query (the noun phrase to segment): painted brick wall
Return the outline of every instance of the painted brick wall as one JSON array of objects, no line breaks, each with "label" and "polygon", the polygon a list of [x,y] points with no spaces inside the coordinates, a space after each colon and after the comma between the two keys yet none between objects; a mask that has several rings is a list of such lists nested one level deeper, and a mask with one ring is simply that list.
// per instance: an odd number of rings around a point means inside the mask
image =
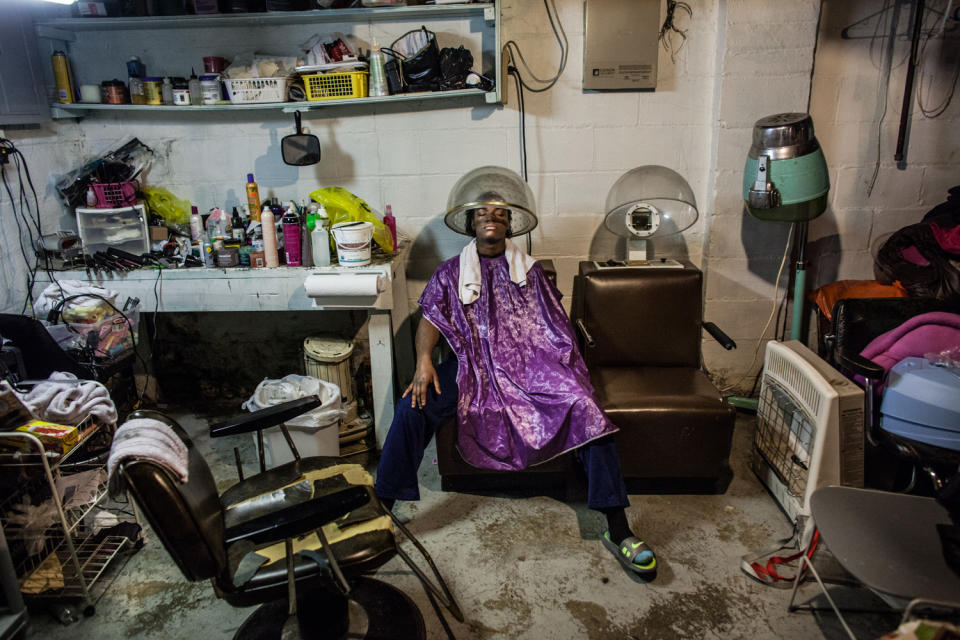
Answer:
[{"label": "painted brick wall", "polygon": [[[569,299],[578,262],[586,258],[609,258],[622,249],[601,227],[607,189],[627,170],[643,164],[664,164],[688,178],[700,208],[699,221],[684,234],[654,243],[657,255],[689,258],[705,271],[705,316],[725,329],[741,346],[727,353],[705,338],[705,364],[724,386],[749,387],[762,359],[762,339],[773,336],[772,324],[764,329],[777,293],[774,284],[789,231],[788,225],[761,222],[743,214],[740,194],[743,164],[755,120],[781,111],[810,111],[832,172],[829,210],[810,225],[811,286],[842,278],[872,278],[872,251],[887,233],[916,221],[960,181],[960,108],[956,100],[939,119],[926,119],[914,108],[906,166],[898,168],[891,158],[902,99],[907,41],[896,39],[888,90],[877,90],[882,68],[877,59],[886,39],[841,39],[840,30],[878,10],[877,3],[805,0],[771,3],[760,0],[691,0],[693,20],[678,14],[677,25],[687,31],[686,45],[674,59],[661,49],[656,92],[584,93],[582,89],[583,8],[580,0],[555,0],[571,48],[565,72],[552,91],[526,95],[528,167],[542,222],[532,236],[534,256],[555,259],[561,289]],[[50,123],[38,129],[6,130],[26,156],[37,185],[46,225],[68,224],[70,218],[53,197],[48,176],[60,174],[135,135],[159,152],[145,181],[164,186],[201,207],[242,205],[245,173],[254,171],[263,195],[300,199],[319,186],[341,185],[364,198],[378,210],[391,203],[401,231],[416,238],[408,272],[411,308],[437,262],[458,252],[465,242],[444,228],[441,215],[451,186],[463,172],[486,163],[520,169],[517,102],[513,80],[506,80],[506,107],[466,103],[434,108],[426,104],[338,107],[311,113],[306,122],[322,141],[324,160],[316,167],[292,168],[280,162],[278,141],[292,125],[280,114],[255,112],[206,114],[173,118],[134,114]],[[503,40],[515,39],[537,76],[549,77],[560,55],[541,2],[502,0]],[[7,196],[0,195],[3,310],[18,310],[23,298],[23,271]],[[925,73],[933,78],[934,94],[952,60],[932,43]],[[865,185],[877,160],[878,130],[881,151],[877,184],[868,198]],[[878,95],[887,97],[886,116],[878,105]],[[779,282],[783,292],[790,264]]]}]

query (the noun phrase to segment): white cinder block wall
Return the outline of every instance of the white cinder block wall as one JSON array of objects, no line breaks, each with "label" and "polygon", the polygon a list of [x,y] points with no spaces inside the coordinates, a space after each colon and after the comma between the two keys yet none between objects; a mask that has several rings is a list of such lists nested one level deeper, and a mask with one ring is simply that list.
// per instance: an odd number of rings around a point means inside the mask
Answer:
[{"label": "white cinder block wall", "polygon": [[[810,288],[841,278],[872,279],[872,251],[889,232],[918,221],[927,210],[945,199],[947,187],[960,183],[960,99],[938,119],[926,119],[914,108],[907,162],[899,169],[893,161],[909,42],[896,40],[888,90],[879,89],[885,39],[840,39],[841,30],[882,8],[870,0],[794,0],[772,3],[761,0],[690,0],[694,18],[677,13],[677,25],[688,32],[686,43],[675,59],[661,49],[656,92],[584,93],[582,89],[583,8],[581,0],[555,0],[571,48],[565,72],[552,91],[526,95],[528,168],[542,221],[532,237],[534,256],[555,259],[561,289],[569,300],[578,260],[612,257],[621,247],[601,228],[606,191],[624,171],[643,164],[663,164],[685,175],[696,193],[701,219],[683,235],[656,242],[657,255],[689,258],[705,271],[705,316],[725,329],[739,344],[739,350],[727,353],[705,338],[705,364],[722,384],[748,389],[762,360],[762,339],[773,336],[773,325],[763,330],[777,293],[773,285],[789,233],[788,225],[756,221],[743,213],[740,194],[743,166],[754,120],[780,111],[810,111],[830,167],[832,186],[829,210],[809,226]],[[505,80],[506,107],[468,104],[436,109],[421,104],[331,108],[309,113],[307,123],[322,140],[324,159],[317,167],[291,168],[280,162],[278,139],[290,131],[289,117],[273,112],[216,113],[173,117],[138,114],[104,115],[4,131],[25,155],[39,192],[45,226],[69,225],[71,218],[52,195],[51,179],[135,135],[159,152],[145,182],[166,187],[201,207],[242,205],[245,173],[254,171],[264,196],[301,199],[320,186],[343,185],[379,210],[391,203],[401,231],[415,239],[408,273],[412,305],[437,262],[456,253],[465,241],[443,227],[442,213],[450,187],[463,172],[485,163],[520,169],[519,117],[513,79]],[[503,40],[515,39],[537,76],[550,77],[560,57],[542,2],[502,0]],[[19,311],[24,297],[24,275],[9,199],[0,194],[3,311]],[[932,41],[927,68],[935,102],[952,67]],[[865,186],[877,160],[878,132],[880,151],[877,184],[868,198]],[[440,46],[458,44],[455,33],[440,34]],[[784,292],[789,262],[779,288]],[[885,117],[880,100],[887,95]]]}]

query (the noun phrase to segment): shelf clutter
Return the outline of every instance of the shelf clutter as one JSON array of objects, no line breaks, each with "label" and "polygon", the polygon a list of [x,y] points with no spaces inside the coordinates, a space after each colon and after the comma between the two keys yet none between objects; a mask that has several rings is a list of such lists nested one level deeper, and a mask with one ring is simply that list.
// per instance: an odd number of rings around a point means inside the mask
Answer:
[{"label": "shelf clutter", "polygon": [[[71,59],[64,50],[56,50],[51,59],[56,87],[55,112],[105,108],[179,109],[272,106],[295,103],[308,109],[311,103],[337,100],[392,99],[414,96],[419,99],[440,94],[483,95],[488,103],[498,101],[495,79],[474,68],[474,56],[467,41],[440,44],[433,32],[423,26],[398,35],[388,47],[378,47],[376,41],[367,46],[354,34],[314,35],[305,42],[289,46],[285,57],[266,58],[248,53],[233,53],[231,61],[220,55],[203,55],[202,75],[197,76],[198,64],[190,63],[178,62],[183,75],[152,75],[137,55],[126,61],[128,79],[100,78],[98,84],[77,84],[74,80],[77,70],[85,66],[80,74],[88,83],[96,74],[100,61],[92,62],[89,53]],[[394,7],[400,3],[386,0],[363,6],[378,8],[331,11],[277,11],[261,14],[266,17],[285,13],[304,15],[307,24],[319,14],[343,14],[348,22],[371,18],[379,12],[422,10],[424,18],[434,15],[440,7]],[[133,18],[119,17],[89,18],[95,28],[136,28],[149,30],[170,27],[169,19],[184,20],[186,26],[195,26],[209,16],[165,16]],[[68,41],[66,33],[87,31],[82,17],[37,24],[38,36]],[[469,15],[487,15],[484,10],[496,4],[483,3],[478,10],[469,2]],[[257,14],[219,15],[219,26],[229,25],[229,18]],[[438,14],[442,17],[460,17],[460,13]],[[169,62],[161,72],[170,74]]]}]

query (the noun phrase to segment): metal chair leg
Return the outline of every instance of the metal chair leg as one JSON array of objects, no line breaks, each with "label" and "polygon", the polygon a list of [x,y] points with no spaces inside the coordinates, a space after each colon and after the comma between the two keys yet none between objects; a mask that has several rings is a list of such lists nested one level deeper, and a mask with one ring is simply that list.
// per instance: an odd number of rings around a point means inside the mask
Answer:
[{"label": "metal chair leg", "polygon": [[794,601],[802,579],[804,568],[808,568],[820,587],[829,604],[838,618],[843,628],[851,640],[857,640],[855,636],[843,617],[839,609],[829,594],[825,585],[821,579],[811,561],[805,555],[801,557],[801,562],[791,594],[790,600],[788,604],[788,612],[794,612],[800,608],[794,605]]}]

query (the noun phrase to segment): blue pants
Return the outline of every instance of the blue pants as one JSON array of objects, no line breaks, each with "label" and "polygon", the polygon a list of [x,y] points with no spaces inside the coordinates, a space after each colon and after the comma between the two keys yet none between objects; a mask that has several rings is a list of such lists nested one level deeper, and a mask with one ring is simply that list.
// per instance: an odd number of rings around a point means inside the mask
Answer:
[{"label": "blue pants", "polygon": [[[393,421],[385,441],[378,466],[375,490],[378,497],[387,499],[418,500],[420,496],[417,475],[424,451],[437,429],[456,415],[457,399],[456,377],[458,364],[455,357],[449,357],[436,368],[442,393],[438,396],[432,386],[429,390],[426,406],[422,409],[412,408],[409,396],[398,401]],[[591,509],[626,508],[629,504],[613,437],[607,436],[586,444],[576,450],[585,469],[588,485],[588,505]]]}]

